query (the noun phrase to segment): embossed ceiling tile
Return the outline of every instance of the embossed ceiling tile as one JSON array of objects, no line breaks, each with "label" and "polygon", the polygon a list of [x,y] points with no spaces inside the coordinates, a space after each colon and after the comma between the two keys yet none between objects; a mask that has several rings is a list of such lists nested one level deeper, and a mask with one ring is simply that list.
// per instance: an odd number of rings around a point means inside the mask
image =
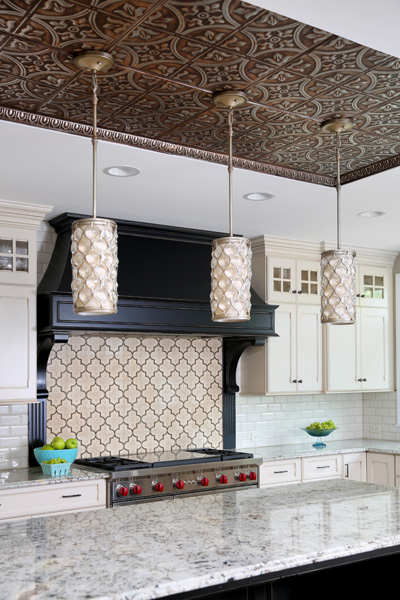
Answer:
[{"label": "embossed ceiling tile", "polygon": [[[20,100],[14,98],[10,100],[5,100],[0,97],[0,106],[6,108],[20,110],[29,113],[38,114],[38,108],[40,105],[40,101],[38,102],[31,100],[24,99]],[[65,118],[65,112],[63,114],[64,116],[60,116],[57,118]]]},{"label": "embossed ceiling tile", "polygon": [[295,101],[306,100],[318,95],[328,93],[332,88],[329,84],[315,80],[310,79],[301,75],[296,75],[284,70],[280,70],[272,80],[269,76],[266,80],[255,84],[251,89],[258,88],[262,94],[260,101],[262,103],[267,103],[272,100],[285,100]]},{"label": "embossed ceiling tile", "polygon": [[0,30],[4,33],[12,33],[17,31],[19,26],[23,23],[24,17],[24,12],[15,8],[11,9],[8,7],[4,7],[0,12]]},{"label": "embossed ceiling tile", "polygon": [[[238,89],[242,89],[259,78],[265,76],[267,67],[262,64],[249,59],[244,59],[231,55],[224,61],[217,61],[201,65],[197,64],[186,72],[179,71],[174,77],[182,82],[203,87],[206,86],[208,90],[213,91],[228,89],[233,85]],[[193,75],[192,71],[196,72],[199,83],[193,83]]]},{"label": "embossed ceiling tile", "polygon": [[134,23],[139,18],[143,17],[146,11],[154,7],[154,0],[135,0],[135,2],[128,2],[125,0],[121,1],[113,0],[74,0],[75,4],[79,4],[97,10],[108,12],[119,18],[125,19],[127,23]]}]

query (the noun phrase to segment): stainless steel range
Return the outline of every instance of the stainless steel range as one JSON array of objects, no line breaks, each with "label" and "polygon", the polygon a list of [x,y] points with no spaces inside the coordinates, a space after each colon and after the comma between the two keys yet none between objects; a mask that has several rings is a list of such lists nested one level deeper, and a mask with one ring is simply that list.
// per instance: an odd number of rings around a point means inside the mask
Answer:
[{"label": "stainless steel range", "polygon": [[107,496],[107,506],[118,506],[131,503],[169,499],[179,496],[218,492],[242,488],[259,487],[259,467],[262,462],[262,458],[254,458],[253,454],[231,450],[219,450],[211,448],[201,448],[155,453],[148,453],[132,456],[114,456],[76,459],[75,463],[88,467],[110,472]]}]

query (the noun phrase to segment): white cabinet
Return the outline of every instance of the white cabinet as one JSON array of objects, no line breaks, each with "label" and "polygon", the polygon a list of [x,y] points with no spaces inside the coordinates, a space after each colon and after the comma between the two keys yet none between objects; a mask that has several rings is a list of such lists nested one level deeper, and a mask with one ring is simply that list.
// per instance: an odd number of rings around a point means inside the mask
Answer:
[{"label": "white cabinet", "polygon": [[20,400],[33,399],[36,395],[36,354],[33,350],[36,337],[36,292],[34,288],[24,286],[0,285],[0,401],[9,402]]},{"label": "white cabinet", "polygon": [[301,458],[294,458],[296,459],[278,460],[264,462],[260,467],[260,486],[262,487],[269,486],[292,483],[301,483]]},{"label": "white cabinet", "polygon": [[323,382],[322,359],[322,326],[320,322],[320,306],[308,305],[282,304],[277,310],[275,316],[275,329],[279,337],[269,338],[264,346],[247,348],[241,359],[241,394],[254,394],[314,392],[322,391]]},{"label": "white cabinet", "polygon": [[327,391],[359,391],[386,390],[392,388],[390,364],[391,356],[390,348],[392,337],[389,325],[389,314],[387,308],[357,308],[356,321],[355,325],[337,326],[326,326],[325,337],[325,366],[326,380],[325,384]]},{"label": "white cabinet", "polygon": [[388,307],[389,303],[389,296],[392,285],[391,284],[391,270],[384,267],[370,266],[360,265],[357,270],[358,272],[358,288],[357,292],[358,304],[360,306],[373,307],[377,308]]},{"label": "white cabinet", "polygon": [[73,482],[65,482],[57,484],[40,485],[0,490],[0,520],[7,520],[62,513],[73,512],[106,507],[106,483],[104,479]]},{"label": "white cabinet", "polygon": [[301,304],[320,304],[320,266],[318,261],[297,260],[281,257],[267,257],[267,302],[272,303],[293,302]]},{"label": "white cabinet", "polygon": [[396,454],[395,459],[395,485],[396,487],[400,487],[400,456]]},{"label": "white cabinet", "polygon": [[395,485],[395,457],[391,454],[368,452],[367,455],[367,482],[372,483],[393,486]]},{"label": "white cabinet", "polygon": [[335,454],[331,455],[310,457],[306,457],[302,459],[302,480],[305,481],[333,478],[340,478],[342,474],[342,462],[340,454]]},{"label": "white cabinet", "polygon": [[37,274],[37,230],[42,220],[53,207],[0,200],[0,403],[25,402],[34,402],[36,398],[36,296]]},{"label": "white cabinet", "polygon": [[354,452],[348,453],[342,455],[342,478],[356,481],[367,482],[367,465],[366,452]]}]

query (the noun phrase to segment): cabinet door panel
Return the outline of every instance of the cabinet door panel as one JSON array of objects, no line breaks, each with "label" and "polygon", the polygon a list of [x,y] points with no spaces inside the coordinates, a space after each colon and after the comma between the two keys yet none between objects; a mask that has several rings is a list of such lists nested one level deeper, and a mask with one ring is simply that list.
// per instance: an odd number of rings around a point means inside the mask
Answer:
[{"label": "cabinet door panel", "polygon": [[365,266],[360,266],[358,270],[358,293],[360,294],[359,301],[359,305],[362,307],[372,307],[379,308],[388,306],[388,296],[390,292],[389,270],[383,267],[379,267],[373,266],[369,267]]},{"label": "cabinet door panel", "polygon": [[319,306],[321,302],[320,295],[320,266],[319,262],[313,261],[304,261],[298,260],[296,266],[296,280],[297,302],[301,304],[314,304]]},{"label": "cabinet door panel", "polygon": [[36,332],[35,320],[36,316],[36,290],[28,288],[7,285],[0,287],[0,401],[27,400],[32,400],[36,397],[35,356],[34,347]]},{"label": "cabinet door panel", "polygon": [[267,260],[267,274],[268,302],[272,303],[291,302],[295,302],[297,294],[293,293],[296,291],[296,261],[294,260],[282,258],[268,257]]},{"label": "cabinet door panel", "polygon": [[297,306],[297,373],[298,387],[298,391],[322,391],[322,377],[322,326],[320,322],[320,310],[319,306],[305,306]]},{"label": "cabinet door panel", "polygon": [[361,373],[358,377],[359,362],[358,339],[357,333],[359,326],[359,313],[357,311],[356,324],[343,326],[325,325],[326,343],[326,387],[327,391],[354,391],[361,390],[362,384],[357,380],[361,377]]},{"label": "cabinet door panel", "polygon": [[367,479],[368,483],[372,483],[393,486],[395,485],[395,474],[394,455],[392,455],[381,453],[373,453],[367,452]]},{"label": "cabinet door panel", "polygon": [[355,481],[367,482],[366,456],[366,452],[358,452],[356,453],[343,454],[343,478]]},{"label": "cabinet door panel", "polygon": [[367,390],[389,389],[388,346],[388,338],[389,334],[388,325],[388,313],[386,309],[376,309],[362,308],[360,321],[361,327],[361,370],[363,381],[363,389]]},{"label": "cabinet door panel", "polygon": [[268,374],[269,388],[269,392],[295,392],[297,388],[297,384],[292,381],[296,379],[296,329],[295,325],[296,317],[296,306],[292,305],[282,305],[277,309],[275,317],[275,328],[279,337],[271,338],[267,341],[269,357],[269,370]]}]

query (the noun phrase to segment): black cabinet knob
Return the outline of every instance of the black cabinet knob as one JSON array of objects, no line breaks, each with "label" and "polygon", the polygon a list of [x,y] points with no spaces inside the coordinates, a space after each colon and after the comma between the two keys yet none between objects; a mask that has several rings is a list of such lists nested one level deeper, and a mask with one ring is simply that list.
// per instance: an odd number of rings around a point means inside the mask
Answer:
[{"label": "black cabinet knob", "polygon": [[300,379],[299,381],[298,379],[298,383],[303,383],[303,380]]},{"label": "black cabinet knob", "polygon": [[356,297],[361,297],[361,294],[358,293],[357,295],[356,293]]},{"label": "black cabinet knob", "polygon": [[295,294],[298,292],[295,290],[293,290],[292,293]]},{"label": "black cabinet knob", "polygon": [[303,293],[300,289],[300,291],[298,291],[298,294],[302,294]]},{"label": "black cabinet knob", "polygon": [[293,383],[297,383],[297,380],[293,380]]},{"label": "black cabinet knob", "polygon": [[362,293],[361,298],[365,298],[365,294],[363,294]]},{"label": "black cabinet knob", "polygon": [[368,380],[365,378],[363,378],[362,381],[365,382]]},{"label": "black cabinet knob", "polygon": [[362,379],[360,378],[358,378],[358,382],[362,382]]}]

